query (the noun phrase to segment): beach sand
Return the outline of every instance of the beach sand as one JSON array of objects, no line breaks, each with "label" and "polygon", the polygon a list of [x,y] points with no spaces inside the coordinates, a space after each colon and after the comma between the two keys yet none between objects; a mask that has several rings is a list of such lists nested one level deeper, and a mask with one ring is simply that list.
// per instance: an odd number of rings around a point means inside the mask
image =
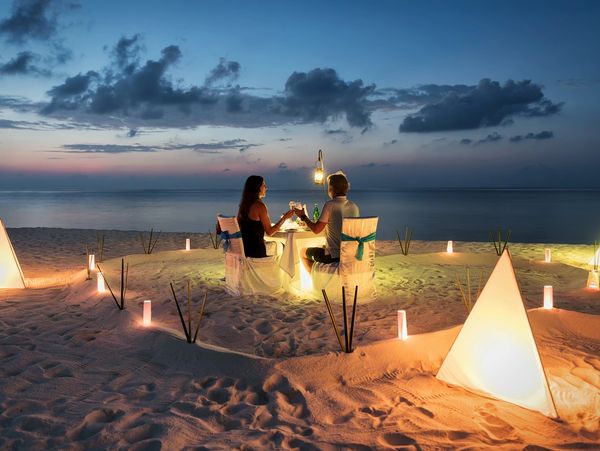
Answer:
[{"label": "beach sand", "polygon": [[[431,449],[450,448],[559,449],[600,448],[600,292],[584,289],[593,249],[588,245],[510,243],[515,270],[560,418],[556,420],[505,402],[480,396],[437,380],[435,375],[467,315],[455,282],[457,274],[464,280],[468,265],[475,286],[481,275],[484,284],[498,258],[491,243],[455,243],[455,255],[445,254],[445,242],[412,242],[410,256],[401,255],[397,241],[378,241],[376,264],[378,299],[358,306],[353,354],[340,353],[323,300],[287,295],[276,297],[232,297],[225,292],[223,252],[212,248],[208,234],[162,233],[152,255],[143,255],[138,232],[105,231],[105,259],[100,265],[115,289],[123,255],[130,266],[126,310],[118,310],[110,294],[97,294],[95,280],[86,280],[85,245],[96,246],[96,230],[25,228],[8,230],[30,289],[0,291],[0,449],[43,449],[65,447],[72,449]],[[186,344],[169,285],[172,281],[185,305],[184,286],[191,281],[193,312],[197,311],[207,290],[208,298],[197,345]],[[407,310],[409,340],[397,340],[397,309]],[[555,310],[541,310],[543,285],[553,285]],[[143,300],[152,299],[153,326],[141,326]],[[553,264],[542,263],[545,246],[553,249]],[[186,237],[192,237],[192,251],[182,251]]]}]

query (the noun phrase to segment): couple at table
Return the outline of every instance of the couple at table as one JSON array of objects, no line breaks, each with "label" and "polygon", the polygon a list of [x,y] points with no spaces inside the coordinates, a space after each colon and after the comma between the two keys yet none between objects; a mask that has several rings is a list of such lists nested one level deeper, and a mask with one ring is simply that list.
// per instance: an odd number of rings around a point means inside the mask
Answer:
[{"label": "couple at table", "polygon": [[284,222],[295,214],[301,219],[312,232],[318,234],[325,230],[326,240],[326,247],[319,247],[307,248],[302,251],[302,261],[309,273],[315,262],[328,264],[339,262],[342,222],[343,217],[359,217],[359,208],[355,203],[347,199],[347,193],[349,189],[349,182],[343,173],[339,172],[328,176],[328,193],[330,200],[325,203],[318,221],[314,222],[310,221],[303,209],[291,209],[283,214],[277,223],[271,225],[268,209],[262,199],[266,196],[267,186],[263,177],[254,175],[248,177],[245,184],[237,217],[241,232],[245,255],[258,258],[266,257],[267,253],[264,238],[265,233],[270,236],[278,232]]}]

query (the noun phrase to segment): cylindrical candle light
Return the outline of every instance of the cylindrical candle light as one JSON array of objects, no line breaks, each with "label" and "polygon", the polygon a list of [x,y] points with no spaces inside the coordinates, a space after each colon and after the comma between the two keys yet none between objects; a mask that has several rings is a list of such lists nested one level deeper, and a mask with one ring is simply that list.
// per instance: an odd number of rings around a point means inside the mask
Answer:
[{"label": "cylindrical candle light", "polygon": [[546,285],[544,286],[543,299],[543,305],[544,309],[552,309],[553,307],[553,287],[550,285]]},{"label": "cylindrical candle light", "polygon": [[95,255],[93,254],[89,254],[88,257],[88,265],[90,272],[95,270]]},{"label": "cylindrical candle light", "polygon": [[143,309],[143,325],[146,326],[150,326],[151,324],[151,300],[144,300]]},{"label": "cylindrical candle light", "polygon": [[191,245],[190,240],[191,239],[187,238],[185,244],[185,249],[186,251],[190,251]]},{"label": "cylindrical candle light", "polygon": [[546,247],[544,255],[545,263],[550,263],[551,261],[551,249]]},{"label": "cylindrical candle light", "polygon": [[450,239],[447,243],[447,253],[453,253],[453,241],[451,240]]},{"label": "cylindrical candle light", "polygon": [[98,272],[97,275],[97,289],[99,293],[102,293],[106,291],[104,277],[102,273]]},{"label": "cylindrical candle light", "polygon": [[398,317],[398,338],[402,340],[406,340],[408,337],[407,328],[406,315],[406,311],[404,310],[399,310],[397,311]]},{"label": "cylindrical candle light", "polygon": [[598,271],[594,270],[591,270],[588,275],[587,286],[588,288],[598,290],[599,288],[599,276]]}]

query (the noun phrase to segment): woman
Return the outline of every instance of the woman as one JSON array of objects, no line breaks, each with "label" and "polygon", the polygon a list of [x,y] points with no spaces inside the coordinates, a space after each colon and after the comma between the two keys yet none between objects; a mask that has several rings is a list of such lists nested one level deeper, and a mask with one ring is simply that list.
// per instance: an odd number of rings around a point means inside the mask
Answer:
[{"label": "woman", "polygon": [[245,255],[249,257],[262,258],[267,256],[264,234],[271,236],[277,232],[286,219],[290,218],[294,215],[294,210],[290,210],[283,214],[283,215],[276,224],[272,226],[267,207],[261,199],[266,195],[267,187],[263,177],[255,175],[251,175],[246,181],[244,187],[237,217],[241,232]]}]

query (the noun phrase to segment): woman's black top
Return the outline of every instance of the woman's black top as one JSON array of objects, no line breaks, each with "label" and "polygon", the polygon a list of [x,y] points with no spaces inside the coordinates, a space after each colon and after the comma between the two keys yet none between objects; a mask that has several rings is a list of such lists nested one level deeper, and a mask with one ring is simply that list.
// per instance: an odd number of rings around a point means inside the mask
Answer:
[{"label": "woman's black top", "polygon": [[248,218],[246,219],[238,218],[244,248],[244,252],[247,257],[262,258],[267,257],[266,246],[264,240],[264,228],[260,220],[253,220]]}]

